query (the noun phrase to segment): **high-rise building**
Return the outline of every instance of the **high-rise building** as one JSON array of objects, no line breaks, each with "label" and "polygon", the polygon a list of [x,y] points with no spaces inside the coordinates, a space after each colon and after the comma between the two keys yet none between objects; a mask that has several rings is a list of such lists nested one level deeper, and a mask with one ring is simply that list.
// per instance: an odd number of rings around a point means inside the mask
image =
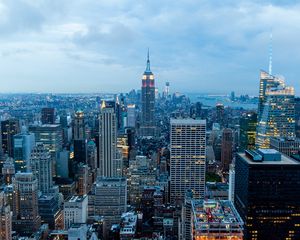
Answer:
[{"label": "high-rise building", "polygon": [[86,139],[86,129],[84,115],[83,111],[77,111],[75,114],[74,122],[73,127],[73,139],[76,140]]},{"label": "high-rise building", "polygon": [[274,149],[288,156],[291,156],[299,153],[300,151],[300,139],[298,138],[288,139],[290,138],[271,138],[270,141],[270,148]]},{"label": "high-rise building", "polygon": [[97,167],[97,149],[96,145],[94,141],[90,140],[87,144],[87,163],[90,168],[91,166],[91,169],[96,169]]},{"label": "high-rise building", "polygon": [[62,130],[60,125],[58,124],[46,124],[44,125],[33,125],[29,126],[29,131],[35,134],[35,137],[36,143],[41,143],[46,147],[44,148],[48,149],[51,155],[53,166],[53,174],[55,177],[56,173],[56,162],[58,157],[58,153],[62,150]]},{"label": "high-rise building", "polygon": [[[268,79],[260,79],[266,81],[273,77],[273,80],[271,86],[268,85],[262,89],[264,89],[263,94],[263,99],[260,95],[259,104],[259,110],[257,131],[256,144],[259,148],[270,148],[270,137],[278,137],[295,138],[295,98],[294,88],[292,87],[285,86],[284,80],[270,75]],[[261,84],[266,82],[263,81]]]},{"label": "high-rise building", "polygon": [[151,72],[150,65],[149,52],[148,50],[147,66],[142,78],[141,98],[142,106],[141,119],[142,121],[140,131],[141,131],[141,135],[146,137],[150,136],[151,137],[155,136],[156,129],[155,124],[155,82],[153,73]]},{"label": "high-rise building", "polygon": [[295,98],[295,114],[296,130],[296,135],[299,139],[300,137],[300,97],[296,97],[298,98]]},{"label": "high-rise building", "polygon": [[99,172],[98,176],[109,177],[113,177],[118,176],[119,161],[117,158],[117,139],[116,118],[115,109],[106,105],[105,101],[102,102],[101,110],[99,118],[99,159],[98,166]]},{"label": "high-rise building", "polygon": [[133,127],[133,129],[136,125],[136,108],[135,104],[131,104],[127,105],[127,127]]},{"label": "high-rise building", "polygon": [[12,218],[10,206],[8,203],[7,197],[3,191],[1,192],[0,193],[0,239],[3,240],[11,240],[12,238]]},{"label": "high-rise building", "polygon": [[223,127],[225,123],[225,114],[224,105],[220,103],[219,102],[216,106],[216,122],[220,124],[220,126],[222,126]]},{"label": "high-rise building", "polygon": [[235,164],[235,194],[234,199],[236,207],[245,224],[245,240],[255,239],[259,240],[270,239],[289,239],[293,240],[299,239],[300,233],[299,223],[300,221],[300,203],[298,200],[300,197],[299,186],[300,188],[300,163],[285,155],[280,154],[278,151],[271,149],[259,149],[257,150],[248,150],[243,153],[238,153]]},{"label": "high-rise building", "polygon": [[43,194],[48,194],[50,193],[53,186],[52,175],[52,161],[51,156],[49,152],[44,146],[43,144],[38,143],[36,147],[33,148],[30,159],[31,165],[31,170],[38,182],[38,188],[42,193]]},{"label": "high-rise building", "polygon": [[182,119],[171,119],[171,141],[170,145],[171,150],[170,161],[170,182],[171,190],[170,194],[171,198],[171,202],[179,201],[183,201],[187,190],[192,190],[195,198],[204,197],[205,185],[206,148],[206,120]]},{"label": "high-rise building", "polygon": [[38,212],[38,181],[32,173],[28,172],[29,173],[16,173],[15,178],[13,182],[14,193],[13,202],[13,230],[18,232],[21,236],[25,236],[30,235],[38,230],[41,224],[41,218]]},{"label": "high-rise building", "polygon": [[170,84],[171,83],[167,82],[165,84],[164,93],[163,91],[163,96],[164,98],[168,98],[170,95]]},{"label": "high-rise building", "polygon": [[221,153],[221,157],[222,171],[228,173],[229,169],[229,165],[231,164],[233,157],[233,131],[229,128],[224,128],[222,134]]},{"label": "high-rise building", "polygon": [[86,223],[87,219],[88,205],[88,198],[87,194],[82,196],[74,196],[70,199],[64,203],[64,223],[65,229],[69,229],[74,223]]},{"label": "high-rise building", "polygon": [[53,108],[42,108],[41,111],[41,123],[44,124],[54,124],[55,122],[55,109]]},{"label": "high-rise building", "polygon": [[267,99],[266,92],[271,88],[275,88],[279,86],[282,81],[281,79],[277,78],[266,72],[262,70],[260,72],[260,81],[259,94],[258,113],[258,122],[259,122],[262,116],[264,110],[264,106],[267,101]]},{"label": "high-rise building", "polygon": [[29,169],[30,163],[30,158],[31,152],[33,148],[35,145],[35,135],[24,130],[21,133],[14,135],[13,140],[14,145],[13,143],[14,160],[16,172],[21,171],[21,172],[25,172]]},{"label": "high-rise building", "polygon": [[125,178],[97,178],[97,181],[95,183],[94,209],[94,215],[103,216],[109,229],[112,224],[116,224],[120,222],[121,216],[126,211],[127,207],[127,182]]},{"label": "high-rise building", "polygon": [[1,124],[2,145],[3,152],[4,154],[8,154],[9,157],[13,157],[13,136],[19,133],[20,133],[20,124],[18,119],[7,119],[9,120],[2,121]]},{"label": "high-rise building", "polygon": [[12,180],[15,174],[15,168],[13,160],[13,158],[10,158],[8,156],[4,163],[2,169],[2,174],[4,179],[4,183],[8,185],[12,183]]},{"label": "high-rise building", "polygon": [[247,113],[241,116],[240,121],[240,143],[239,150],[243,151],[246,150],[251,149],[255,149],[256,130],[257,122],[257,114],[252,112],[251,113]]}]

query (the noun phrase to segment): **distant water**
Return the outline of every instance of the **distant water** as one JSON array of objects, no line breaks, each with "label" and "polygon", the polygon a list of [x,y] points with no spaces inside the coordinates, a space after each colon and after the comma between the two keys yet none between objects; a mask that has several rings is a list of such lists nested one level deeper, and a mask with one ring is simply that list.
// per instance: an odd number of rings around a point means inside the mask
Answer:
[{"label": "distant water", "polygon": [[191,102],[200,102],[205,106],[213,107],[217,105],[215,104],[221,103],[226,107],[237,108],[241,108],[251,110],[257,110],[258,104],[256,103],[250,102],[252,103],[238,102],[232,102],[229,98],[228,96],[215,95],[217,96],[210,95],[192,94],[188,94],[186,95],[190,98]]}]

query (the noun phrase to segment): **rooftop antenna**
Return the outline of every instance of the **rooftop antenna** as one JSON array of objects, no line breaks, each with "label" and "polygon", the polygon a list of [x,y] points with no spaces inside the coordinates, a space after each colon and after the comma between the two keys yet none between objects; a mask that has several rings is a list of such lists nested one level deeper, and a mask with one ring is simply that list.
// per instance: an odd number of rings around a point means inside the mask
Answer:
[{"label": "rooftop antenna", "polygon": [[272,75],[272,38],[273,38],[272,34],[272,30],[271,29],[270,38],[269,53],[269,75]]}]

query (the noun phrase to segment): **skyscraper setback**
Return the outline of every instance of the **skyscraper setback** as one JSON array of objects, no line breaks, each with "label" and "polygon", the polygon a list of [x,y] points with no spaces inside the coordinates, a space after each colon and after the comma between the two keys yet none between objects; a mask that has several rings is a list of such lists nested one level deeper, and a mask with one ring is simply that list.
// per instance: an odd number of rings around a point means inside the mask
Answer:
[{"label": "skyscraper setback", "polygon": [[155,119],[154,115],[155,109],[155,82],[153,73],[151,72],[150,65],[149,52],[148,50],[147,61],[147,66],[142,78],[142,87],[141,91],[142,91],[141,97],[142,107],[142,118],[141,131],[141,135],[145,137],[151,137],[155,136],[156,129],[155,124]]}]

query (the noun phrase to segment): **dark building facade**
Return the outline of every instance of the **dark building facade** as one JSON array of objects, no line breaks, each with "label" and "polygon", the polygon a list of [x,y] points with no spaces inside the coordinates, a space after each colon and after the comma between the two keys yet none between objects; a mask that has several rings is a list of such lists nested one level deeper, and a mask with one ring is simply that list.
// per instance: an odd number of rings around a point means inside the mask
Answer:
[{"label": "dark building facade", "polygon": [[41,113],[41,120],[42,124],[55,124],[55,109],[53,108],[42,108]]},{"label": "dark building facade", "polygon": [[4,154],[8,154],[9,157],[13,157],[13,136],[19,133],[20,133],[20,124],[18,119],[7,119],[9,120],[2,121],[1,124],[2,143],[3,152]]},{"label": "dark building facade", "polygon": [[245,223],[245,240],[251,239],[262,240],[270,239],[275,240],[288,239],[293,240],[299,239],[300,233],[300,193],[299,189],[300,185],[300,163],[272,149],[259,150],[254,151],[252,150],[246,151],[237,155],[235,166],[235,192],[234,197],[235,201],[235,205],[242,218]]},{"label": "dark building facade", "polygon": [[142,115],[141,134],[143,136],[150,136],[150,137],[155,135],[155,119],[154,115],[155,109],[155,82],[153,73],[152,73],[150,68],[149,51],[148,53],[147,66],[142,78],[142,86],[141,90],[142,94],[141,98],[142,106]]},{"label": "dark building facade", "polygon": [[229,170],[229,164],[231,164],[233,156],[233,131],[229,128],[225,128],[223,131],[222,136],[221,153],[221,157],[222,171],[224,172],[228,172]]},{"label": "dark building facade", "polygon": [[257,121],[257,114],[255,113],[245,113],[240,119],[240,150],[242,151],[255,148],[256,131]]}]

